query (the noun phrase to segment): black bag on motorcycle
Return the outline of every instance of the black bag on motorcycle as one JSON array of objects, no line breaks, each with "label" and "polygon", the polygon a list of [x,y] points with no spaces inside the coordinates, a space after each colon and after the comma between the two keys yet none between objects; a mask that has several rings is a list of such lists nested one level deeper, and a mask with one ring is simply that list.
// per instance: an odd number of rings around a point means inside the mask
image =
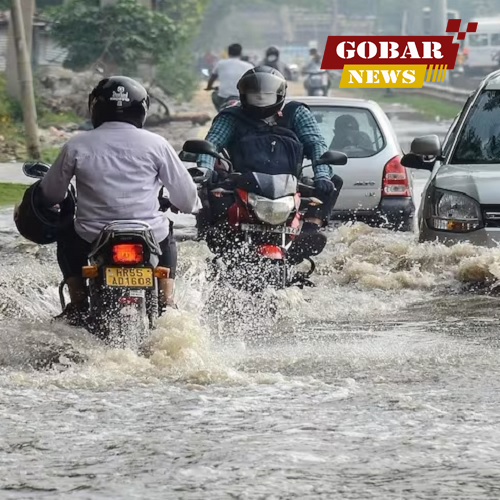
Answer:
[{"label": "black bag on motorcycle", "polygon": [[76,205],[75,195],[73,189],[68,190],[67,196],[59,205],[59,207],[46,207],[41,196],[39,185],[41,181],[37,181],[25,191],[21,203],[15,208],[14,215],[14,221],[19,232],[22,236],[31,241],[38,244],[47,244],[54,243],[57,239],[60,233],[67,229],[74,221]]},{"label": "black bag on motorcycle", "polygon": [[290,102],[282,110],[275,125],[269,125],[265,121],[249,118],[241,107],[233,107],[223,110],[220,114],[231,114],[237,119],[238,123],[236,130],[236,136],[229,148],[229,152],[235,171],[240,172],[257,172],[271,174],[290,174],[298,176],[303,162],[303,145],[291,128],[291,123],[296,109],[304,104],[296,102]]}]

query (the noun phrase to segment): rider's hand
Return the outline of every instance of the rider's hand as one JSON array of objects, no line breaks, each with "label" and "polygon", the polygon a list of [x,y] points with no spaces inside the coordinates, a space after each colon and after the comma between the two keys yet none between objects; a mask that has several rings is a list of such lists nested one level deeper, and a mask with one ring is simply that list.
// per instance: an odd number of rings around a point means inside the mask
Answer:
[{"label": "rider's hand", "polygon": [[212,178],[213,172],[211,169],[202,167],[197,167],[188,170],[196,184],[201,184],[203,185],[207,183]]},{"label": "rider's hand", "polygon": [[327,196],[331,194],[334,190],[335,186],[329,179],[325,178],[318,178],[320,179],[315,179],[314,184],[316,192],[320,195],[324,195]]}]

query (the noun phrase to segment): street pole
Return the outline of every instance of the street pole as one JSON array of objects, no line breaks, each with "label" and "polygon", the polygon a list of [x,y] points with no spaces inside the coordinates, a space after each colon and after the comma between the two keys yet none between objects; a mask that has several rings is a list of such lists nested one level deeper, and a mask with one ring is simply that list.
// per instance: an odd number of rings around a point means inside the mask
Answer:
[{"label": "street pole", "polygon": [[[5,67],[6,79],[6,89],[9,96],[16,100],[20,100],[19,80],[17,67],[18,67],[16,43],[13,27],[13,22],[9,22],[7,37],[6,68]],[[24,29],[27,48],[29,53],[32,54],[33,38],[33,18],[35,11],[35,0],[21,0]]]},{"label": "street pole", "polygon": [[[433,0],[431,6],[432,10],[431,11],[432,27],[433,25],[432,34],[434,36],[443,36],[446,34],[447,18],[447,0]],[[448,77],[448,73],[446,73],[444,82],[448,85],[449,82]]]},{"label": "street pole", "polygon": [[447,0],[433,0],[432,3],[431,17],[433,26],[432,35],[437,36],[442,36],[446,34],[447,16]]},{"label": "street pole", "polygon": [[33,85],[30,56],[27,47],[21,5],[21,0],[11,0],[11,20],[13,28],[18,67],[18,74],[22,108],[23,114],[26,137],[26,143],[29,156],[34,159],[40,159],[40,148],[37,123],[37,117]]}]

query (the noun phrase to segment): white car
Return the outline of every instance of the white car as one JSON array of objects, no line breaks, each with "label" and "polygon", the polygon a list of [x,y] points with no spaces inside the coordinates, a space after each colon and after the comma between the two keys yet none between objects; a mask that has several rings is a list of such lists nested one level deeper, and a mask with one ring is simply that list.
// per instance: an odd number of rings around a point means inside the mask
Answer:
[{"label": "white car", "polygon": [[[333,220],[359,220],[372,225],[407,231],[412,230],[415,208],[412,197],[412,182],[408,171],[400,163],[402,153],[395,132],[387,116],[377,103],[369,100],[331,97],[302,97],[289,98],[308,105],[316,119],[329,149],[340,151],[349,156],[346,166],[335,166],[333,171],[343,179],[343,185],[332,215]],[[312,170],[304,174],[312,176]]]},{"label": "white car", "polygon": [[403,163],[408,167],[431,171],[430,177],[424,189],[418,217],[419,221],[419,235],[421,241],[439,241],[445,243],[469,241],[473,243],[488,246],[497,246],[500,242],[500,71],[496,71],[485,78],[477,90],[472,93],[461,111],[453,123],[442,145],[437,136],[430,135],[418,138],[412,142],[411,153],[404,156]]}]

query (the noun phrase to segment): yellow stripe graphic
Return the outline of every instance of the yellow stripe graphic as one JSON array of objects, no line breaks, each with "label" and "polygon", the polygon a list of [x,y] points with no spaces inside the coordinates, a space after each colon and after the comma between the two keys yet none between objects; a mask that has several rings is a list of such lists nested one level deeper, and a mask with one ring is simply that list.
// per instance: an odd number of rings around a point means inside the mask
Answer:
[{"label": "yellow stripe graphic", "polygon": [[441,65],[438,65],[435,70],[434,73],[434,75],[432,81],[434,83],[436,82],[439,71],[439,70],[441,67]]},{"label": "yellow stripe graphic", "polygon": [[444,65],[443,65],[441,66],[440,67],[440,71],[439,69],[438,75],[437,82],[440,82],[441,81],[442,73],[444,69]]},{"label": "yellow stripe graphic", "polygon": [[444,82],[445,81],[445,77],[447,69],[447,65],[445,65],[444,68],[442,75],[441,82]]},{"label": "yellow stripe graphic", "polygon": [[431,80],[432,73],[434,65],[429,65],[429,70],[428,68],[426,82],[430,82]]}]

